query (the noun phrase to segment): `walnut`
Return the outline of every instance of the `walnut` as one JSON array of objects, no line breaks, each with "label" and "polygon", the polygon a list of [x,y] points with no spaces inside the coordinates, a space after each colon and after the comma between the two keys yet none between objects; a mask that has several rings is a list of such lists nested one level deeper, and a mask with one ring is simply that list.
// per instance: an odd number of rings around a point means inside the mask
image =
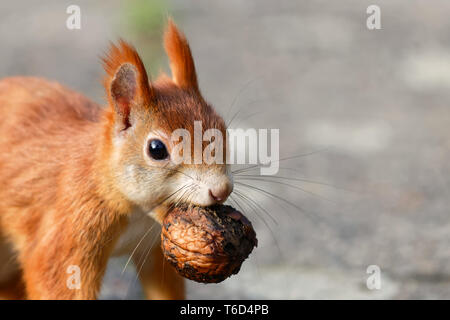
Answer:
[{"label": "walnut", "polygon": [[161,245],[166,259],[175,267],[179,274],[194,281],[206,283],[218,283],[239,271],[242,263],[249,255],[257,244],[256,235],[250,222],[247,218],[230,206],[220,205],[205,207],[177,207],[170,211],[164,219],[161,235]]}]

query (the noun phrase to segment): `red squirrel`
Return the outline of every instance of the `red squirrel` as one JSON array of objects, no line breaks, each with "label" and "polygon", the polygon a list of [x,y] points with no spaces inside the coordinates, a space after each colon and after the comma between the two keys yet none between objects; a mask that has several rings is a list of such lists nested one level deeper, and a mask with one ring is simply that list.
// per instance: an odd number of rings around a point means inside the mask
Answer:
[{"label": "red squirrel", "polygon": [[[157,232],[169,206],[181,200],[200,207],[224,202],[232,191],[233,183],[229,166],[225,164],[175,164],[171,161],[173,145],[170,136],[174,129],[183,128],[193,134],[194,121],[202,121],[203,129],[216,128],[226,136],[226,123],[205,100],[199,90],[194,63],[188,41],[170,19],[164,37],[164,46],[170,61],[172,77],[162,74],[154,81],[149,81],[144,65],[135,49],[124,41],[112,45],[103,62],[106,75],[104,82],[108,104],[104,109],[82,95],[54,82],[32,77],[13,77],[0,80],[0,109],[3,115],[0,119],[0,297],[17,299],[97,299],[108,260],[113,255],[132,255],[147,299],[183,299],[185,294],[183,279],[168,265],[164,266],[160,245],[155,245],[147,257],[151,237],[145,235],[152,228]],[[80,271],[80,286],[74,289],[67,285],[69,266],[78,266]]]}]

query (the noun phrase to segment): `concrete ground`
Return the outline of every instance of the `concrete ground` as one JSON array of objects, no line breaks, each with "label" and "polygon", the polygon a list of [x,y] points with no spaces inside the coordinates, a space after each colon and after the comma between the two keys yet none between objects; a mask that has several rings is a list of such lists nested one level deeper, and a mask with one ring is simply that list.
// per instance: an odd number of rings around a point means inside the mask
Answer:
[{"label": "concrete ground", "polygon": [[[167,11],[173,15],[190,40],[197,66],[200,85],[205,96],[228,120],[241,109],[233,122],[237,127],[280,128],[280,158],[319,151],[310,155],[280,162],[279,177],[307,179],[326,184],[272,178],[273,182],[254,180],[236,180],[271,192],[299,206],[303,211],[281,200],[236,185],[236,189],[255,200],[274,216],[275,222],[260,211],[260,217],[235,196],[255,225],[260,244],[238,274],[218,285],[205,285],[188,282],[188,298],[281,299],[339,299],[343,298],[378,299],[450,299],[450,177],[449,173],[450,119],[450,2],[443,0],[376,1],[381,9],[382,30],[367,30],[366,25],[366,8],[375,1],[361,0],[323,1],[240,1],[174,0],[169,3]],[[65,28],[66,8],[72,1],[43,0],[39,1],[1,1],[0,9],[0,77],[22,74],[43,76],[57,80],[101,102],[103,93],[99,80],[102,74],[98,57],[111,41],[120,36],[136,39],[136,47],[140,48],[141,41],[123,27],[123,2],[76,1],[82,10],[82,29],[69,31]],[[101,298],[142,298],[133,268],[121,274],[126,258],[111,260]],[[366,285],[367,267],[375,264],[381,269],[381,289],[369,290]],[[162,67],[167,70],[167,62],[162,59]]]}]

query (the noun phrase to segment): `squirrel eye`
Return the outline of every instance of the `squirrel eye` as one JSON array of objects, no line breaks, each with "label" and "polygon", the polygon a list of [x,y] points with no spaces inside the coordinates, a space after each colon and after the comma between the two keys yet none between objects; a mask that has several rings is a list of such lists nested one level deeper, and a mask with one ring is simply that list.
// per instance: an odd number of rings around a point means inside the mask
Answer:
[{"label": "squirrel eye", "polygon": [[164,143],[158,139],[154,139],[149,142],[148,150],[149,156],[156,160],[162,160],[167,159],[169,155],[166,147]]}]

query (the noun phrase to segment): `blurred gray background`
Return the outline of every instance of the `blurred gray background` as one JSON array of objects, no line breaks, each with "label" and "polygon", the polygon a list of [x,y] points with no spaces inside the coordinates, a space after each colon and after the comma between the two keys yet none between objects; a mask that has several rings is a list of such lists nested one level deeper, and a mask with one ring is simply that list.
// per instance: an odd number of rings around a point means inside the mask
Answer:
[{"label": "blurred gray background", "polygon": [[[280,299],[409,299],[450,298],[450,219],[449,215],[450,73],[450,2],[445,0],[380,0],[224,1],[190,0],[81,1],[42,0],[38,1],[0,1],[0,77],[19,75],[36,75],[56,80],[85,94],[101,104],[105,102],[100,80],[103,74],[98,57],[108,48],[108,41],[122,37],[134,43],[154,78],[160,70],[168,71],[168,64],[162,50],[161,35],[167,15],[172,15],[189,39],[196,63],[201,91],[227,120],[238,112],[233,122],[236,127],[280,128],[280,158],[316,152],[309,155],[280,162],[279,178],[268,178],[240,177],[235,180],[274,193],[276,197],[236,185],[237,191],[254,200],[274,217],[274,221],[261,209],[255,210],[238,195],[233,197],[253,222],[259,238],[259,246],[244,264],[240,273],[220,284],[201,285],[189,281],[187,298]],[[127,258],[111,260],[102,292],[103,299],[139,299],[143,296],[132,267],[121,273]],[[66,9],[71,3],[81,6],[82,30],[68,30]],[[368,30],[366,9],[372,3],[381,7],[381,30]],[[368,265],[378,265],[381,270],[381,290],[369,290],[366,286]],[[255,175],[260,171],[254,170],[244,174]],[[295,208],[287,201],[303,209]]]}]

